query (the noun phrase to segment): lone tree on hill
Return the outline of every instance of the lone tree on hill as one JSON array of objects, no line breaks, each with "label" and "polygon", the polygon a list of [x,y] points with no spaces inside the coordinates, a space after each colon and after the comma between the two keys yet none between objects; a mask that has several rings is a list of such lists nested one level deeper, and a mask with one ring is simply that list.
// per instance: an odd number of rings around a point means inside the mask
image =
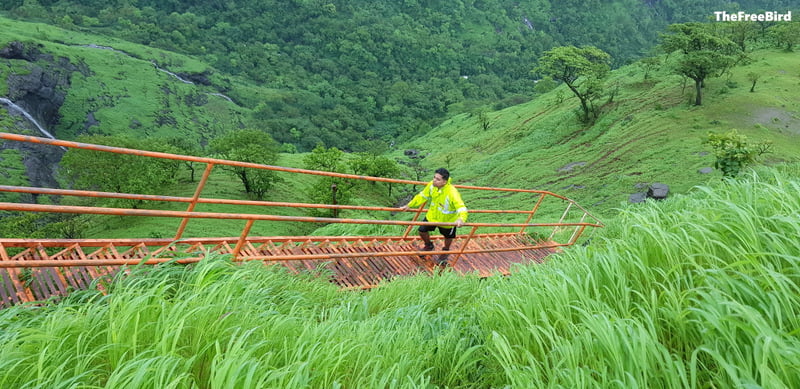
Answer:
[{"label": "lone tree on hill", "polygon": [[681,54],[675,66],[675,72],[694,80],[696,93],[695,102],[697,106],[702,105],[702,90],[706,77],[720,76],[736,62],[736,56],[740,50],[736,44],[729,39],[715,35],[710,30],[708,25],[700,23],[671,24],[668,28],[671,34],[661,34],[661,47],[667,54],[677,52]]},{"label": "lone tree on hill", "polygon": [[[212,152],[223,159],[267,165],[274,164],[277,159],[280,146],[266,132],[250,129],[233,131],[211,141],[210,148]],[[255,196],[258,200],[262,200],[264,195],[278,179],[274,171],[235,166],[221,166],[223,170],[228,170],[241,180],[247,194]]]},{"label": "lone tree on hill", "polygon": [[579,98],[583,114],[582,121],[589,122],[597,118],[598,112],[592,101],[602,93],[603,80],[607,77],[610,70],[610,55],[596,47],[586,46],[580,48],[573,46],[563,46],[554,48],[546,52],[539,60],[539,66],[534,70],[544,76],[549,76],[556,80],[564,82],[573,93]]}]

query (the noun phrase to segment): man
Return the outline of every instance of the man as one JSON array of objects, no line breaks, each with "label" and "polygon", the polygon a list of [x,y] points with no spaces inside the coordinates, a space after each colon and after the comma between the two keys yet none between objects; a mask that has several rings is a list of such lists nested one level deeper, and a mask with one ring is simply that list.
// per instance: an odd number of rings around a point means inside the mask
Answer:
[{"label": "man", "polygon": [[[435,171],[433,180],[405,206],[400,208],[405,211],[418,207],[426,202],[430,201],[429,208],[423,221],[442,223],[455,223],[455,227],[445,226],[438,226],[439,231],[444,237],[444,245],[442,250],[449,250],[452,242],[456,235],[456,228],[464,225],[468,216],[467,209],[457,189],[451,184],[449,171],[444,168],[440,168]],[[432,251],[434,246],[430,238],[430,232],[437,228],[437,226],[424,225],[419,227],[419,234],[425,244],[421,251]],[[448,255],[443,253],[436,261],[441,265],[446,263]]]}]

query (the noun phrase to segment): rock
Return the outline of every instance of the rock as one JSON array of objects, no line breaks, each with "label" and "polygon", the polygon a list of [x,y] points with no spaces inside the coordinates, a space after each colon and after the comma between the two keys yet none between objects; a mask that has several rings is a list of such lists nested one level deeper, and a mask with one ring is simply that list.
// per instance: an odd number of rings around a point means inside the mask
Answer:
[{"label": "rock", "polygon": [[[669,190],[669,186],[665,184],[661,183],[653,183],[648,186],[646,192],[639,192],[629,195],[629,203],[640,203],[645,202],[647,198],[651,198],[657,200],[662,200],[668,197]],[[637,189],[641,189],[645,186],[640,183],[636,185]]]},{"label": "rock", "polygon": [[629,202],[632,203],[641,203],[645,201],[647,196],[645,192],[639,192],[637,193],[631,194],[629,197]]},{"label": "rock", "polygon": [[586,166],[587,162],[582,161],[580,162],[573,162],[566,165],[556,170],[559,172],[570,172],[576,167],[581,167]]},{"label": "rock", "polygon": [[698,172],[702,174],[708,174],[713,172],[714,170],[714,168],[710,167],[705,167],[698,170]]},{"label": "rock", "polygon": [[176,74],[181,78],[189,81],[195,84],[198,84],[208,86],[213,85],[209,79],[209,72],[197,73],[186,73],[180,72]]},{"label": "rock", "polygon": [[648,189],[647,194],[647,198],[652,198],[657,200],[661,200],[665,199],[668,195],[669,189],[668,185],[661,183],[652,183]]}]

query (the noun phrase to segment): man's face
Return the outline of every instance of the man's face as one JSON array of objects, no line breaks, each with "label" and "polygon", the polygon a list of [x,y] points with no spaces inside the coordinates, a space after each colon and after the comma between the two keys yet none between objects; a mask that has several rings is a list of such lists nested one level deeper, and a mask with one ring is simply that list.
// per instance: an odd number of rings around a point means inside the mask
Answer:
[{"label": "man's face", "polygon": [[443,178],[441,174],[437,173],[434,176],[433,180],[433,184],[436,188],[440,188],[444,186],[446,184],[447,180]]}]

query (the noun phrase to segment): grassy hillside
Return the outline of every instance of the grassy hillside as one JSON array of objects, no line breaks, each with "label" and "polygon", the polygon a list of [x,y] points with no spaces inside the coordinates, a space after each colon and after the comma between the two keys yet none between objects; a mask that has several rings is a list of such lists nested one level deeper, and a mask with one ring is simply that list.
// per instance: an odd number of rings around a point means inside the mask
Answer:
[{"label": "grassy hillside", "polygon": [[[798,160],[800,151],[800,103],[796,91],[800,83],[800,71],[795,67],[800,54],[775,51],[758,51],[751,54],[752,64],[735,68],[729,77],[708,79],[704,106],[692,106],[692,87],[684,89],[681,78],[662,70],[644,80],[642,71],[636,64],[614,71],[608,83],[619,89],[613,101],[606,104],[599,120],[591,126],[582,125],[577,119],[578,101],[563,86],[529,103],[487,114],[491,121],[486,132],[477,116],[459,115],[445,122],[420,139],[399,146],[390,154],[400,160],[405,149],[417,149],[427,157],[420,161],[431,172],[438,166],[450,168],[455,183],[462,184],[547,190],[572,198],[602,219],[613,218],[626,203],[631,194],[644,191],[649,184],[659,182],[670,185],[671,196],[688,192],[697,185],[713,184],[721,180],[721,172],[702,174],[699,169],[713,166],[714,158],[710,148],[702,143],[709,131],[722,132],[735,128],[754,141],[772,140],[775,152],[765,155],[764,164]],[[464,197],[471,208],[532,208],[535,198],[522,194],[497,196],[475,191],[464,191]],[[323,234],[394,233],[392,229],[347,231],[351,226],[332,225],[317,232]],[[282,188],[268,195],[269,199],[279,199],[298,194],[287,181]],[[746,74],[751,72],[762,74],[752,94]],[[302,155],[286,156],[283,162],[290,166],[300,166]],[[358,200],[365,205],[392,205],[372,200]],[[293,231],[282,231],[278,228],[263,231],[291,235]],[[115,235],[123,236],[131,231],[119,230]],[[473,216],[473,221],[482,220],[488,216]],[[231,230],[234,235],[241,227],[236,224]],[[502,220],[502,216],[493,215],[491,221]],[[355,212],[344,216],[359,217]],[[505,220],[521,221],[511,216]]]},{"label": "grassy hillside", "polygon": [[[734,68],[729,76],[707,79],[704,106],[691,106],[693,88],[664,68],[644,78],[644,70],[636,64],[615,70],[607,84],[608,91],[615,91],[613,101],[606,97],[601,117],[592,125],[582,125],[575,116],[579,101],[563,86],[521,105],[487,113],[487,130],[478,115],[462,114],[448,120],[416,140],[395,146],[389,155],[403,161],[403,150],[416,148],[427,157],[420,161],[430,172],[441,165],[451,169],[455,183],[487,186],[544,189],[572,198],[601,218],[613,217],[632,193],[644,191],[649,183],[660,182],[670,186],[672,194],[685,193],[696,185],[717,181],[721,173],[702,174],[697,171],[714,163],[710,148],[702,144],[708,131],[726,132],[734,127],[754,141],[773,140],[775,153],[767,155],[766,163],[795,160],[800,153],[800,105],[796,92],[800,77],[796,64],[800,54],[763,50],[750,53],[751,63]],[[48,25],[0,19],[0,44],[14,40],[36,43],[41,51],[65,58],[86,71],[73,73],[59,124],[50,130],[60,138],[70,139],[80,134],[126,134],[145,137],[184,137],[200,145],[223,132],[244,127],[260,128],[254,112],[215,94],[235,89],[237,95],[258,101],[274,94],[271,89],[210,73],[211,85],[188,84],[169,73],[202,74],[211,68],[193,58],[109,38],[59,29]],[[161,219],[114,220],[88,223],[87,237],[171,236],[175,223]],[[463,193],[470,208],[531,208],[533,200],[530,196],[516,195],[498,197],[481,192]],[[303,193],[315,180],[291,176],[266,196],[267,200],[307,201]],[[244,198],[235,179],[216,170],[205,196]],[[191,223],[188,235],[238,235],[241,224]],[[267,235],[290,235],[314,228],[257,223],[252,232]],[[367,190],[365,198],[355,200],[358,204],[390,206],[396,203]],[[185,182],[163,190],[163,194],[191,196],[195,183]],[[0,80],[28,66],[20,60],[7,60],[7,67],[0,67]],[[2,162],[8,172],[20,172],[18,155],[10,149]],[[280,164],[302,166],[302,154],[285,154]],[[748,73],[761,74],[753,94],[749,90]],[[21,184],[20,179],[7,174],[0,176],[4,183]],[[317,233],[346,234],[339,225]],[[0,109],[0,124],[14,127],[12,122]],[[251,210],[229,207],[204,209],[231,212]],[[162,204],[163,209],[185,210],[184,205]],[[5,81],[0,81],[0,94],[7,93]],[[403,178],[416,178],[409,170]]]},{"label": "grassy hillside", "polygon": [[[796,161],[800,155],[800,100],[798,96],[800,72],[797,67],[800,54],[766,50],[750,53],[753,63],[734,68],[730,77],[707,79],[704,102],[702,106],[691,106],[693,92],[690,84],[684,91],[682,79],[663,70],[644,81],[643,72],[636,64],[613,71],[608,88],[619,88],[616,97],[604,106],[602,115],[595,124],[587,126],[577,120],[578,99],[564,86],[530,102],[489,114],[489,128],[485,132],[478,116],[461,115],[448,120],[428,134],[402,147],[418,149],[429,156],[422,161],[427,167],[448,166],[458,183],[540,189],[552,191],[574,199],[600,216],[609,216],[644,184],[659,182],[669,185],[672,194],[685,193],[696,185],[720,180],[721,173],[701,174],[698,169],[713,166],[715,158],[703,141],[709,131],[724,132],[735,128],[754,141],[772,140],[775,153],[767,154],[764,162]],[[470,206],[478,207],[500,201],[515,205],[531,200],[520,196],[512,196],[502,199],[474,197],[467,199]],[[752,72],[762,75],[752,94],[746,76]]]},{"label": "grassy hillside", "polygon": [[[70,73],[70,86],[63,91],[67,93],[56,127],[47,129],[61,139],[72,139],[81,134],[117,135],[122,133],[139,137],[183,137],[197,142],[206,141],[230,130],[253,125],[251,111],[225,98],[224,93],[234,81],[209,74],[210,85],[185,82],[176,75],[213,73],[208,65],[190,57],[99,35],[69,31],[45,24],[21,22],[0,17],[0,47],[17,40],[40,52],[64,59],[78,69]],[[8,95],[7,77],[11,74],[27,74],[33,66],[56,66],[52,63],[30,62],[18,59],[4,60],[6,66],[0,69],[0,95]],[[268,89],[251,86],[239,92],[252,98],[268,96],[272,92]],[[48,118],[36,118],[44,122]]]},{"label": "grassy hillside", "polygon": [[156,273],[145,267],[106,289],[108,294],[77,292],[61,303],[34,309],[18,306],[0,311],[0,367],[2,387],[247,388],[251,387],[478,388],[649,388],[742,387],[791,388],[800,384],[800,345],[797,334],[800,323],[800,270],[796,239],[800,233],[798,164],[777,169],[764,169],[716,188],[704,187],[689,196],[677,196],[669,202],[647,204],[627,210],[591,246],[571,248],[545,264],[518,267],[511,277],[480,279],[447,274],[398,280],[370,292],[343,292],[313,277],[299,278],[256,262],[237,266],[223,258],[211,258],[195,266],[166,266]]}]

